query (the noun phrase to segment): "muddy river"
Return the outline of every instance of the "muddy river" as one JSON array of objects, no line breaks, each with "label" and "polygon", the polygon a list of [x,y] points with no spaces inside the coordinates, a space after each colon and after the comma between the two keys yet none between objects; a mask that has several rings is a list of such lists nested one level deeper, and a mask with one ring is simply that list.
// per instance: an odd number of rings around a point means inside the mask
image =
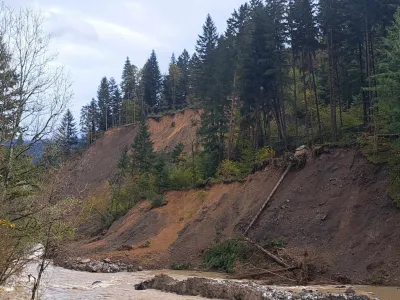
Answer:
[{"label": "muddy river", "polygon": [[[134,273],[117,273],[111,274],[89,273],[74,271],[52,266],[50,266],[44,277],[41,293],[41,299],[46,300],[100,300],[104,299],[137,300],[151,300],[155,299],[170,300],[206,299],[200,297],[182,296],[160,292],[155,290],[135,291],[134,285],[145,280],[149,279],[158,274],[166,274],[177,279],[183,280],[193,276],[211,278],[223,278],[222,274],[214,273],[207,273],[188,271],[173,271],[169,270],[161,271],[146,271]],[[29,274],[36,274],[35,266],[31,264],[20,277],[0,292],[0,299],[17,300],[29,298],[26,292],[31,284],[27,279]],[[394,287],[352,286],[356,291],[383,300],[400,300],[400,288]],[[344,288],[338,288],[334,286],[308,286],[307,289],[330,292],[343,293],[349,285]],[[284,290],[296,291],[300,291],[305,287],[280,287]]]}]

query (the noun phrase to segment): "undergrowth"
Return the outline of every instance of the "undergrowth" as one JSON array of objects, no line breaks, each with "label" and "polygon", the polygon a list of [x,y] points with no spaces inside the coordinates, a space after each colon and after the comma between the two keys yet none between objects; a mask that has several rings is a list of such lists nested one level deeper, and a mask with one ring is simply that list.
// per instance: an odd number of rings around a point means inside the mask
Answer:
[{"label": "undergrowth", "polygon": [[204,259],[203,266],[208,269],[215,269],[224,271],[231,274],[234,270],[235,264],[237,260],[242,260],[246,259],[247,247],[246,243],[242,240],[238,239],[232,239],[219,243],[214,243],[211,247],[207,249],[204,255]]},{"label": "undergrowth", "polygon": [[192,265],[190,263],[186,262],[181,262],[179,263],[172,263],[170,267],[173,270],[187,270],[191,269]]},{"label": "undergrowth", "polygon": [[358,139],[358,142],[361,148],[363,155],[367,158],[369,162],[376,164],[387,164],[389,168],[389,186],[388,195],[400,209],[400,140],[398,139],[393,141],[387,138],[380,138],[370,136],[372,137],[363,137]]}]

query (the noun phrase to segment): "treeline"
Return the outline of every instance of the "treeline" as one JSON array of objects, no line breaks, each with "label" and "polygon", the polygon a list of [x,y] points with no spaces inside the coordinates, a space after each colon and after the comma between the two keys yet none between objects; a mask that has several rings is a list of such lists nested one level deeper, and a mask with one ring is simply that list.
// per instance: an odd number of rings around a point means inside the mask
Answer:
[{"label": "treeline", "polygon": [[136,122],[148,114],[181,108],[191,105],[202,110],[202,123],[199,131],[205,155],[209,156],[210,175],[214,174],[218,166],[224,159],[240,160],[244,152],[270,146],[278,150],[293,148],[301,144],[311,144],[352,139],[352,134],[385,132],[389,130],[388,126],[379,125],[384,118],[378,106],[386,104],[378,78],[384,70],[384,53],[386,31],[393,22],[393,16],[400,4],[400,0],[321,0],[317,3],[310,0],[253,0],[237,8],[227,22],[227,28],[223,34],[219,34],[212,18],[208,16],[197,41],[195,53],[191,57],[185,49],[177,60],[173,54],[167,75],[161,75],[154,50],[141,71],[127,59],[123,71],[121,85],[117,85],[114,79],[103,78],[99,87],[97,98],[82,109],[81,125],[89,143],[94,140],[97,133],[112,127]]},{"label": "treeline", "polygon": [[86,138],[87,144],[91,144],[101,133],[113,127],[139,122],[146,116],[150,114],[159,113],[168,110],[173,110],[185,108],[189,104],[194,102],[189,100],[190,88],[191,59],[189,54],[185,49],[180,56],[176,59],[173,53],[167,75],[161,75],[160,69],[155,51],[152,52],[150,57],[144,66],[140,70],[127,58],[124,65],[120,85],[112,76],[109,80],[106,76],[102,78],[97,92],[97,99],[93,98],[90,103],[82,107],[80,120],[83,136]]}]

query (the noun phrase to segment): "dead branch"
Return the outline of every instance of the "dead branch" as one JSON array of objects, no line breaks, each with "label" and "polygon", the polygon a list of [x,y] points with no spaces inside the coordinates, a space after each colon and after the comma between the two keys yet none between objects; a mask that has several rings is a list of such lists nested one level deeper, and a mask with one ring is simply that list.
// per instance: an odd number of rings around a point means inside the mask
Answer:
[{"label": "dead branch", "polygon": [[254,246],[262,252],[266,254],[266,255],[272,259],[277,263],[282,266],[286,268],[292,268],[288,264],[284,262],[279,258],[277,256],[266,250],[262,247],[253,241],[246,237],[245,236],[245,240]]}]

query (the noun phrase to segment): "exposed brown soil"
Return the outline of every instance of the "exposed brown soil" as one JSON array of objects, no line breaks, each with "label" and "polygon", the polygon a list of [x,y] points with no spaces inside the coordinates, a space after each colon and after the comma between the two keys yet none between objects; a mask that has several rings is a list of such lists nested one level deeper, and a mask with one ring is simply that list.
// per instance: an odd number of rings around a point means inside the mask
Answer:
[{"label": "exposed brown soil", "polygon": [[[272,241],[282,241],[287,245],[282,254],[297,257],[303,256],[304,252],[308,252],[308,261],[315,266],[321,280],[332,279],[339,281],[365,282],[387,284],[400,284],[400,229],[400,212],[386,195],[388,183],[388,172],[385,166],[369,164],[357,150],[341,149],[334,149],[317,158],[309,160],[304,169],[290,172],[259,219],[249,233],[250,237],[262,245]],[[88,256],[98,258],[110,257],[115,260],[135,261],[147,267],[167,267],[173,262],[190,262],[195,266],[200,263],[203,251],[209,247],[212,242],[231,237],[240,236],[266,199],[280,177],[282,170],[270,168],[250,176],[245,183],[222,184],[216,185],[207,190],[198,190],[166,193],[168,204],[163,207],[151,210],[147,203],[142,203],[113,225],[101,240],[90,243],[84,243],[76,252],[81,256]]]},{"label": "exposed brown soil", "polygon": [[[61,171],[60,182],[58,192],[64,197],[72,196],[84,199],[94,196],[102,198],[108,198],[109,189],[108,182],[112,178],[116,171],[119,159],[124,148],[130,146],[133,142],[138,131],[138,125],[130,125],[107,131],[104,136],[91,145],[81,156],[76,158],[67,164]],[[168,151],[172,149],[179,143],[183,143],[185,147],[185,151],[191,152],[192,142],[198,127],[196,120],[199,120],[200,116],[198,112],[193,110],[185,110],[184,112],[172,115],[167,115],[161,118],[149,118],[148,123],[155,151]]]}]

